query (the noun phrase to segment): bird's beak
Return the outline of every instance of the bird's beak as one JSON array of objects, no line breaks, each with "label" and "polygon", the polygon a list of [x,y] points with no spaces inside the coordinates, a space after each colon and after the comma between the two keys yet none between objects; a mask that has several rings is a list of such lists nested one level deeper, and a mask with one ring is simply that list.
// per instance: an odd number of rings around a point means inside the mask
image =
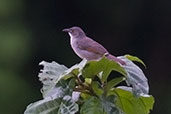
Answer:
[{"label": "bird's beak", "polygon": [[61,30],[64,32],[71,32],[71,29],[68,28],[66,29]]}]

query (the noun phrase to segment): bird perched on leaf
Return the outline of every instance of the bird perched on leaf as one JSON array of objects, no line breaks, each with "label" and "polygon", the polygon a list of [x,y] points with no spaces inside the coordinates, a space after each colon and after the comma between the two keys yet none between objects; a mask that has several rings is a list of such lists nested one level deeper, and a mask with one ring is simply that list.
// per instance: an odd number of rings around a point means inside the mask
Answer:
[{"label": "bird perched on leaf", "polygon": [[109,53],[102,45],[90,38],[86,36],[86,35],[83,30],[79,27],[70,27],[72,28],[63,29],[63,31],[68,33],[70,37],[70,42],[71,46],[74,51],[79,57],[83,59],[84,57],[87,60],[98,60],[104,56],[105,56],[109,59],[117,62],[123,65],[125,64],[125,62],[114,56]]}]

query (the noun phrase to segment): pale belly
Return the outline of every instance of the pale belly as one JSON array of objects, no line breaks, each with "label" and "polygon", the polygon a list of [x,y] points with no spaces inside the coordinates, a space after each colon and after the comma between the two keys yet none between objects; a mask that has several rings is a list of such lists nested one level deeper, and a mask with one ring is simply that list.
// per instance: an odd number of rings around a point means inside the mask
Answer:
[{"label": "pale belly", "polygon": [[76,54],[81,58],[83,59],[84,58],[88,60],[97,60],[101,58],[101,55],[91,52],[84,50],[80,50],[82,49],[78,48],[78,44],[75,42],[77,41],[71,40],[71,46]]},{"label": "pale belly", "polygon": [[83,59],[84,58],[88,60],[96,60],[100,58],[101,58],[101,56],[91,52],[89,52],[85,50],[81,50],[78,48],[73,48],[74,51],[79,57]]}]

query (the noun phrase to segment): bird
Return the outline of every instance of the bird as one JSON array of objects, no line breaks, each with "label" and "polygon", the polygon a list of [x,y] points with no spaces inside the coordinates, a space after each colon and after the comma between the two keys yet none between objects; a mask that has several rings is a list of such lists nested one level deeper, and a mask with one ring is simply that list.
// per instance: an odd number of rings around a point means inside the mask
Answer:
[{"label": "bird", "polygon": [[70,38],[70,44],[75,53],[82,59],[85,59],[89,61],[94,60],[98,60],[105,56],[107,58],[110,60],[112,60],[122,65],[125,65],[126,63],[120,59],[114,56],[107,51],[107,49],[105,49],[102,45],[91,38],[86,36],[85,32],[79,27],[77,26],[73,26],[75,27],[67,28],[62,30],[63,32],[67,32],[69,34]]}]

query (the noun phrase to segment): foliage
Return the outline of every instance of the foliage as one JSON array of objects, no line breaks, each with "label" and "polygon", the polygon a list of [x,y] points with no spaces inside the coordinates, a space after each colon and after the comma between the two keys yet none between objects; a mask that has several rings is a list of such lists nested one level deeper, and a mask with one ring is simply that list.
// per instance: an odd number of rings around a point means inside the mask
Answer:
[{"label": "foliage", "polygon": [[[88,61],[84,60],[78,64],[75,65],[69,69],[63,65],[61,65],[55,62],[49,63],[44,61],[39,64],[45,66],[39,75],[39,79],[43,84],[42,92],[43,96],[43,99],[34,103],[30,104],[27,108],[24,113],[27,114],[40,114],[38,113],[45,114],[74,114],[78,112],[81,114],[142,114],[148,114],[153,107],[154,102],[154,98],[150,95],[148,95],[149,89],[147,79],[141,69],[131,61],[136,61],[144,64],[139,58],[129,55],[118,57],[126,63],[126,65],[121,65],[104,57],[97,61]],[[109,80],[107,79],[112,71],[118,72],[123,76],[118,77],[113,76],[113,79]],[[117,86],[122,82],[126,82],[127,86]]]}]

